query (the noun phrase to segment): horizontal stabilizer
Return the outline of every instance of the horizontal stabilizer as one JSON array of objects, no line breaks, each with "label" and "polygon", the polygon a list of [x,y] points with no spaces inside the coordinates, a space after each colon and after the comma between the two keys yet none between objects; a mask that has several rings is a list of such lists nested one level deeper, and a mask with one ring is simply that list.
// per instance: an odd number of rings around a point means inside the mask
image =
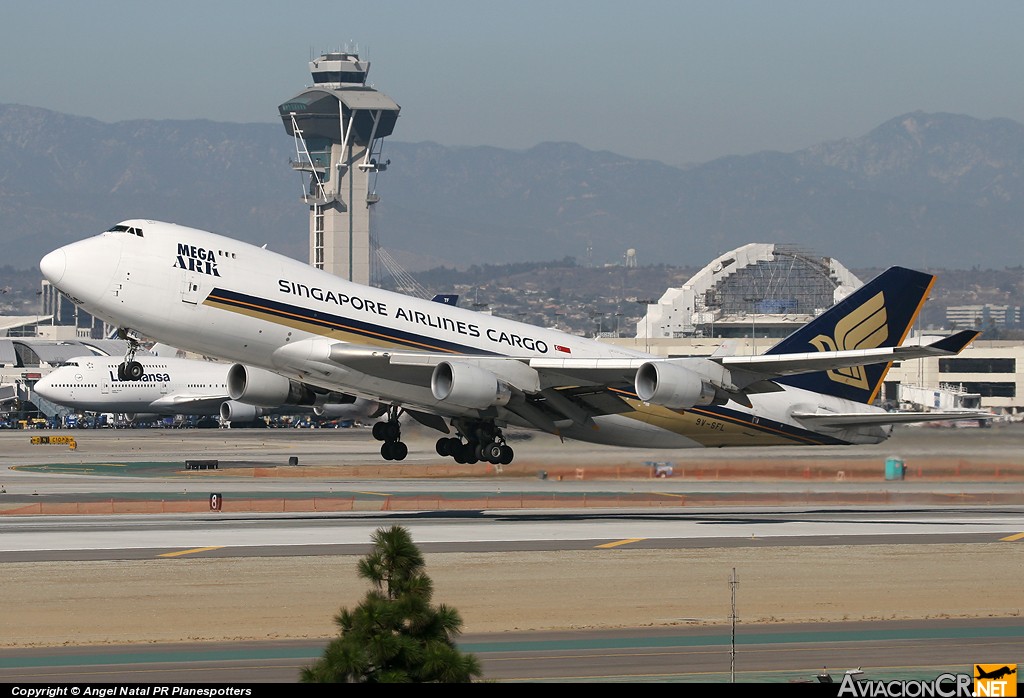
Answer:
[{"label": "horizontal stabilizer", "polygon": [[970,420],[975,421],[992,419],[994,415],[987,412],[965,411],[924,411],[918,412],[825,413],[793,413],[792,416],[811,428],[847,427],[880,425],[904,423],[917,423],[931,421],[961,421]]}]

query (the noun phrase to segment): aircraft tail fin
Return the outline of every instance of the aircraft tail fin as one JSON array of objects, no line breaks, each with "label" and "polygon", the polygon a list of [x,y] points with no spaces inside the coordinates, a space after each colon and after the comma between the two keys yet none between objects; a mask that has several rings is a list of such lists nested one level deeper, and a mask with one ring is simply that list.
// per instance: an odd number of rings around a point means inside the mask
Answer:
[{"label": "aircraft tail fin", "polygon": [[[933,275],[901,267],[891,267],[768,350],[766,354],[810,353],[828,351],[867,349],[899,346],[909,333],[935,281]],[[791,376],[775,381],[788,385],[864,403],[873,402],[891,363],[880,363]]]}]

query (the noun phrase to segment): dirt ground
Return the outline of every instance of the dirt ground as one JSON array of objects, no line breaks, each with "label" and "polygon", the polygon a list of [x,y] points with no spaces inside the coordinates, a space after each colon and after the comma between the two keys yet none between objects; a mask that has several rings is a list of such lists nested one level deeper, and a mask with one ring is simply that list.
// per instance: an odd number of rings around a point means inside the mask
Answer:
[{"label": "dirt ground", "polygon": [[[1018,542],[963,545],[732,548],[664,551],[611,549],[573,552],[459,553],[426,553],[427,573],[435,583],[434,602],[453,606],[461,613],[466,633],[729,623],[731,569],[738,575],[737,612],[740,623],[1020,616],[1024,607]],[[297,557],[22,563],[4,564],[0,646],[46,646],[199,640],[325,638],[335,634],[332,618],[341,607],[354,607],[369,587],[356,575],[357,556]]]}]

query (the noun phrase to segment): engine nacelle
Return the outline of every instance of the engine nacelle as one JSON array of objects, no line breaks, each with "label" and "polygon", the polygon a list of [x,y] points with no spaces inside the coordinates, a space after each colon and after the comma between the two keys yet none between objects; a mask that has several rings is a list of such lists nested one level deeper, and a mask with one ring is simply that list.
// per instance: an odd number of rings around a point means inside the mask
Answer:
[{"label": "engine nacelle", "polygon": [[248,422],[253,421],[263,416],[263,409],[257,406],[233,400],[222,402],[219,411],[221,419],[225,421],[242,422]]},{"label": "engine nacelle", "polygon": [[435,399],[468,408],[483,409],[494,406],[506,405],[511,398],[512,392],[508,384],[498,378],[494,373],[470,364],[455,362],[443,361],[435,367],[431,377],[431,390]]},{"label": "engine nacelle", "polygon": [[234,363],[227,372],[228,393],[233,400],[260,407],[277,407],[283,405],[313,405],[318,403],[318,395],[307,386],[270,371]]},{"label": "engine nacelle", "polygon": [[154,420],[160,418],[161,415],[154,413],[124,413],[124,416],[127,422],[132,423],[137,422],[142,422]]},{"label": "engine nacelle", "polygon": [[635,389],[640,400],[672,409],[685,409],[698,405],[706,405],[711,403],[715,396],[715,389],[696,372],[678,365],[666,362],[649,362],[642,365],[635,375]]}]

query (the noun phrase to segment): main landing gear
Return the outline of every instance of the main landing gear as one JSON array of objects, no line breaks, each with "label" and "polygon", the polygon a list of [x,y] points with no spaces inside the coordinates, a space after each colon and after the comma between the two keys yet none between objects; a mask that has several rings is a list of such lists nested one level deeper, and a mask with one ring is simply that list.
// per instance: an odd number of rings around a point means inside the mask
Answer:
[{"label": "main landing gear", "polygon": [[118,364],[117,373],[118,380],[125,381],[137,381],[141,379],[145,371],[143,365],[139,362],[135,360],[135,355],[140,347],[139,342],[128,334],[128,330],[124,328],[119,328],[116,335],[128,343],[128,349],[126,353],[125,359],[122,363]]},{"label": "main landing gear", "polygon": [[[507,445],[501,430],[490,420],[481,420],[459,419],[451,421],[459,435],[455,437],[441,437],[436,443],[436,451],[439,455],[452,458],[459,464],[472,464],[483,461],[496,465],[509,465],[514,457],[513,449]],[[386,460],[400,461],[405,459],[408,453],[408,446],[401,441],[401,427],[398,417],[400,413],[399,407],[393,405],[389,408],[386,421],[378,421],[373,425],[372,432],[375,439],[383,442],[380,449],[381,456]]]},{"label": "main landing gear", "polygon": [[452,457],[459,464],[470,464],[485,461],[495,465],[509,465],[514,457],[513,449],[507,445],[500,429],[492,421],[476,420],[458,420],[453,423],[460,435],[456,437],[441,437],[436,443],[436,451],[439,455]]},{"label": "main landing gear", "polygon": [[375,439],[383,442],[380,451],[382,457],[386,460],[393,460],[400,461],[405,459],[408,453],[408,446],[400,440],[401,434],[401,426],[398,420],[399,410],[398,406],[390,406],[387,421],[379,421],[373,424],[372,433]]}]

